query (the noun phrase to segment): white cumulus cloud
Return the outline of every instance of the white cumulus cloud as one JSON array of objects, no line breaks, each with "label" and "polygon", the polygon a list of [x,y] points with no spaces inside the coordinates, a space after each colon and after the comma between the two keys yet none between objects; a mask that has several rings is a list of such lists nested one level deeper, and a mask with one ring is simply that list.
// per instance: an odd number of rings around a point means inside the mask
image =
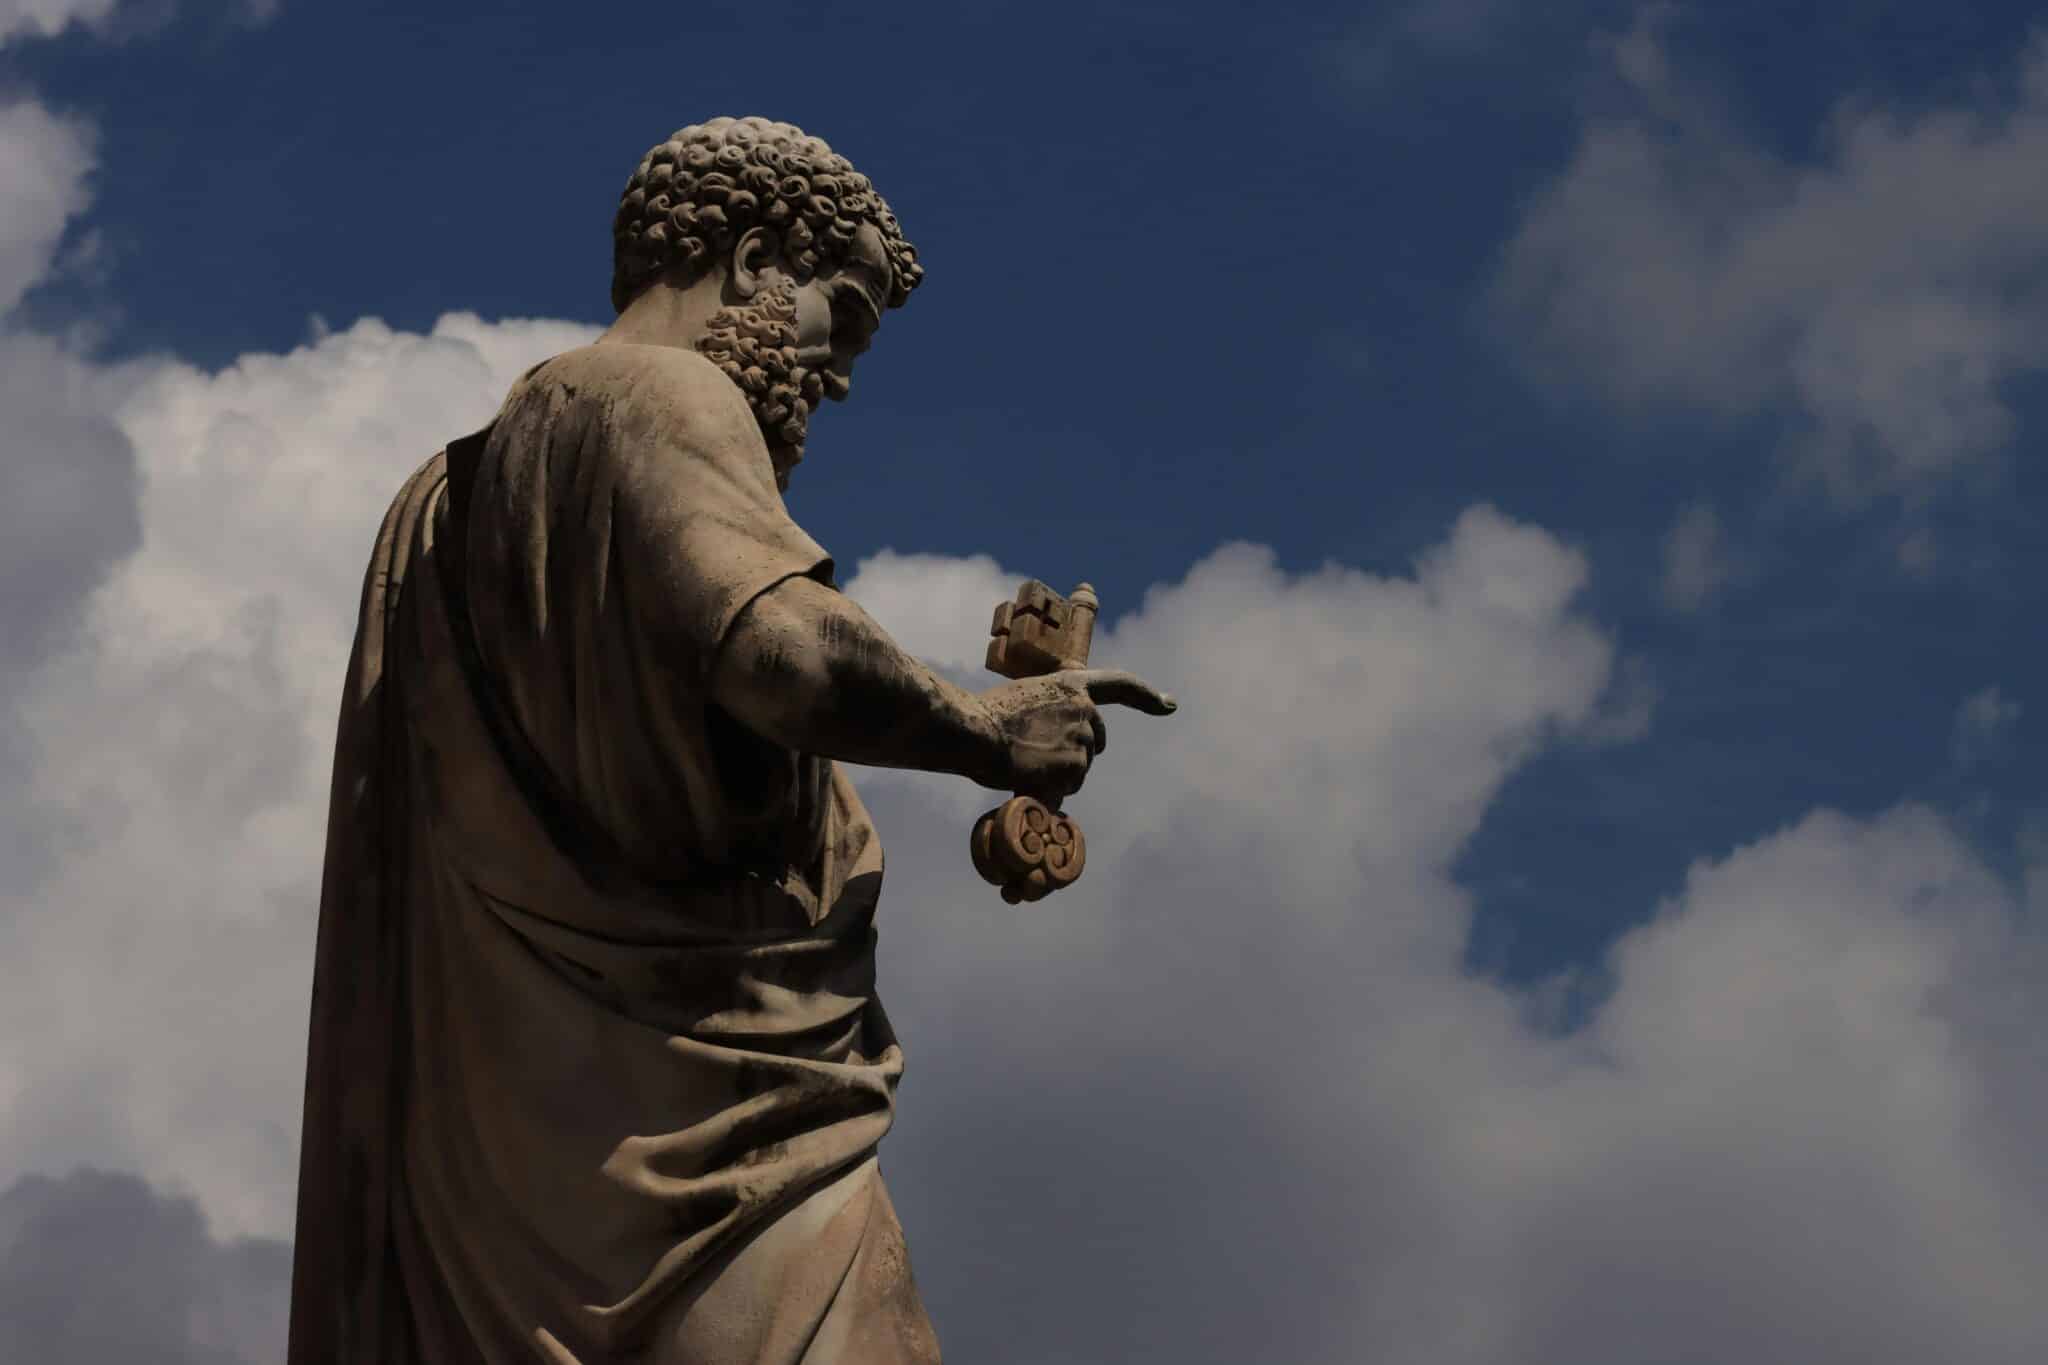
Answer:
[{"label": "white cumulus cloud", "polygon": [[[1091,872],[1073,889],[1024,913],[1002,909],[966,868],[964,829],[988,796],[913,775],[866,775],[893,856],[883,952],[886,996],[926,1080],[912,1083],[893,1149],[915,1245],[938,1245],[933,1288],[951,1349],[1037,1360],[1104,1339],[1141,1360],[1589,1360],[2024,1361],[2048,1343],[2048,1317],[2031,1290],[2048,1272],[2048,1205],[2039,1176],[2048,1112],[2033,1081],[2048,973],[2040,923],[1939,817],[1910,805],[1864,822],[1825,811],[1694,866],[1679,893],[1577,979],[1522,991],[1469,975],[1461,960],[1473,906],[1449,870],[1501,783],[1548,740],[1595,724],[1603,695],[1624,684],[1609,638],[1571,607],[1584,563],[1551,536],[1476,507],[1405,577],[1282,573],[1259,547],[1226,547],[1098,634],[1097,656],[1178,690],[1184,709],[1167,721],[1111,713],[1112,747],[1073,808],[1091,837]],[[1022,575],[981,561],[887,558],[848,585],[894,630],[958,657],[979,647],[990,605]],[[1000,1313],[975,1286],[1008,1264],[1032,1268]],[[995,1253],[965,1253],[977,1223],[1016,1229]],[[1122,1256],[1142,1256],[1151,1288],[1135,1307]],[[1040,1171],[1069,1193],[1050,1220]]]},{"label": "white cumulus cloud", "polygon": [[88,198],[86,181],[95,164],[95,134],[87,123],[55,114],[36,99],[18,99],[0,104],[0,211],[0,315],[4,315],[50,267],[66,222],[83,208]]},{"label": "white cumulus cloud", "polygon": [[1848,502],[1877,493],[1921,494],[1960,476],[1994,469],[2018,430],[2004,387],[2041,369],[2048,342],[2048,182],[2037,172],[2048,152],[2048,43],[2030,45],[2006,86],[1976,103],[1907,111],[1853,98],[1837,105],[1812,160],[1788,159],[1759,145],[1705,93],[1674,72],[1661,39],[1671,8],[1652,5],[1609,51],[1629,95],[1627,110],[1589,118],[1568,166],[1533,197],[1506,252],[1494,299],[1535,372],[1549,380],[1589,388],[1623,405],[1678,403],[1731,418],[1785,411],[1805,427],[1799,467]]}]

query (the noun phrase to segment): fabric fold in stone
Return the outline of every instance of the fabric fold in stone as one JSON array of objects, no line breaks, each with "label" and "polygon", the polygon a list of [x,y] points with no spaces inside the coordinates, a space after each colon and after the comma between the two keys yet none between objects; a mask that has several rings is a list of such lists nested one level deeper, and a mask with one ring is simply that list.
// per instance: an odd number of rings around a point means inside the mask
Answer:
[{"label": "fabric fold in stone", "polygon": [[852,786],[832,763],[734,732],[708,699],[709,655],[751,598],[794,574],[830,578],[830,559],[788,519],[765,459],[753,469],[736,445],[691,438],[685,396],[726,379],[689,352],[609,344],[559,356],[516,384],[492,427],[459,453],[457,489],[440,455],[411,480],[387,516],[368,577],[338,737],[309,1063],[291,1364],[534,1360],[879,1365],[939,1358],[874,1156],[890,1125],[903,1056],[876,993],[874,916],[882,874],[881,846]]}]

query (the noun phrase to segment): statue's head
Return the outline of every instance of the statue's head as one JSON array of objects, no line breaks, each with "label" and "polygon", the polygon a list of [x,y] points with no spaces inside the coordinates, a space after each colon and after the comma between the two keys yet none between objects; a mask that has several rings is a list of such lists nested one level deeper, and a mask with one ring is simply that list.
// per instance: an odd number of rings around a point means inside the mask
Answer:
[{"label": "statue's head", "polygon": [[902,305],[924,272],[888,205],[861,174],[823,142],[787,124],[752,118],[719,118],[679,130],[647,154],[628,183],[616,215],[612,302],[621,314],[651,288],[717,289],[719,304],[696,345],[746,392],[784,481],[802,453],[810,413],[823,396],[841,400],[849,393],[853,360],[866,348],[885,310]]}]

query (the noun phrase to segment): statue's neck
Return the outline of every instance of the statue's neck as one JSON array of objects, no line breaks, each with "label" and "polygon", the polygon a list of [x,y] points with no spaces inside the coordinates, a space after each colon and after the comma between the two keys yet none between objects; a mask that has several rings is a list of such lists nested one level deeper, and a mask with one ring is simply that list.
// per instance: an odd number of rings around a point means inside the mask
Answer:
[{"label": "statue's neck", "polygon": [[694,349],[706,333],[709,318],[721,308],[719,281],[705,278],[686,290],[658,283],[644,290],[597,340],[601,343],[618,342]]}]

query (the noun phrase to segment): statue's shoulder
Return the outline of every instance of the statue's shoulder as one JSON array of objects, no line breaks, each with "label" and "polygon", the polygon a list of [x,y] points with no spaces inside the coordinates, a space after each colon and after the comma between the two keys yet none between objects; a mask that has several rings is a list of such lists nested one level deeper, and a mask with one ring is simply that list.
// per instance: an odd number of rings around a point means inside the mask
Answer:
[{"label": "statue's shoulder", "polygon": [[586,420],[600,420],[614,438],[605,444],[614,458],[630,457],[636,451],[678,447],[767,458],[757,423],[742,391],[716,365],[690,349],[633,343],[595,343],[561,353],[526,373],[507,400],[507,412],[526,412],[552,425],[580,410]]},{"label": "statue's shoulder", "polygon": [[[624,469],[667,468],[668,453],[681,449],[712,460],[769,461],[759,428],[741,390],[714,363],[685,348],[606,341],[560,353],[527,372],[513,388],[497,423],[507,442],[551,444],[566,436]],[[587,434],[600,429],[604,438],[590,445]]]},{"label": "statue's shoulder", "polygon": [[520,381],[522,386],[546,384],[614,403],[628,402],[636,412],[648,408],[663,418],[681,421],[752,421],[742,393],[718,367],[695,351],[677,347],[619,342],[592,343],[560,354],[535,367]]}]

